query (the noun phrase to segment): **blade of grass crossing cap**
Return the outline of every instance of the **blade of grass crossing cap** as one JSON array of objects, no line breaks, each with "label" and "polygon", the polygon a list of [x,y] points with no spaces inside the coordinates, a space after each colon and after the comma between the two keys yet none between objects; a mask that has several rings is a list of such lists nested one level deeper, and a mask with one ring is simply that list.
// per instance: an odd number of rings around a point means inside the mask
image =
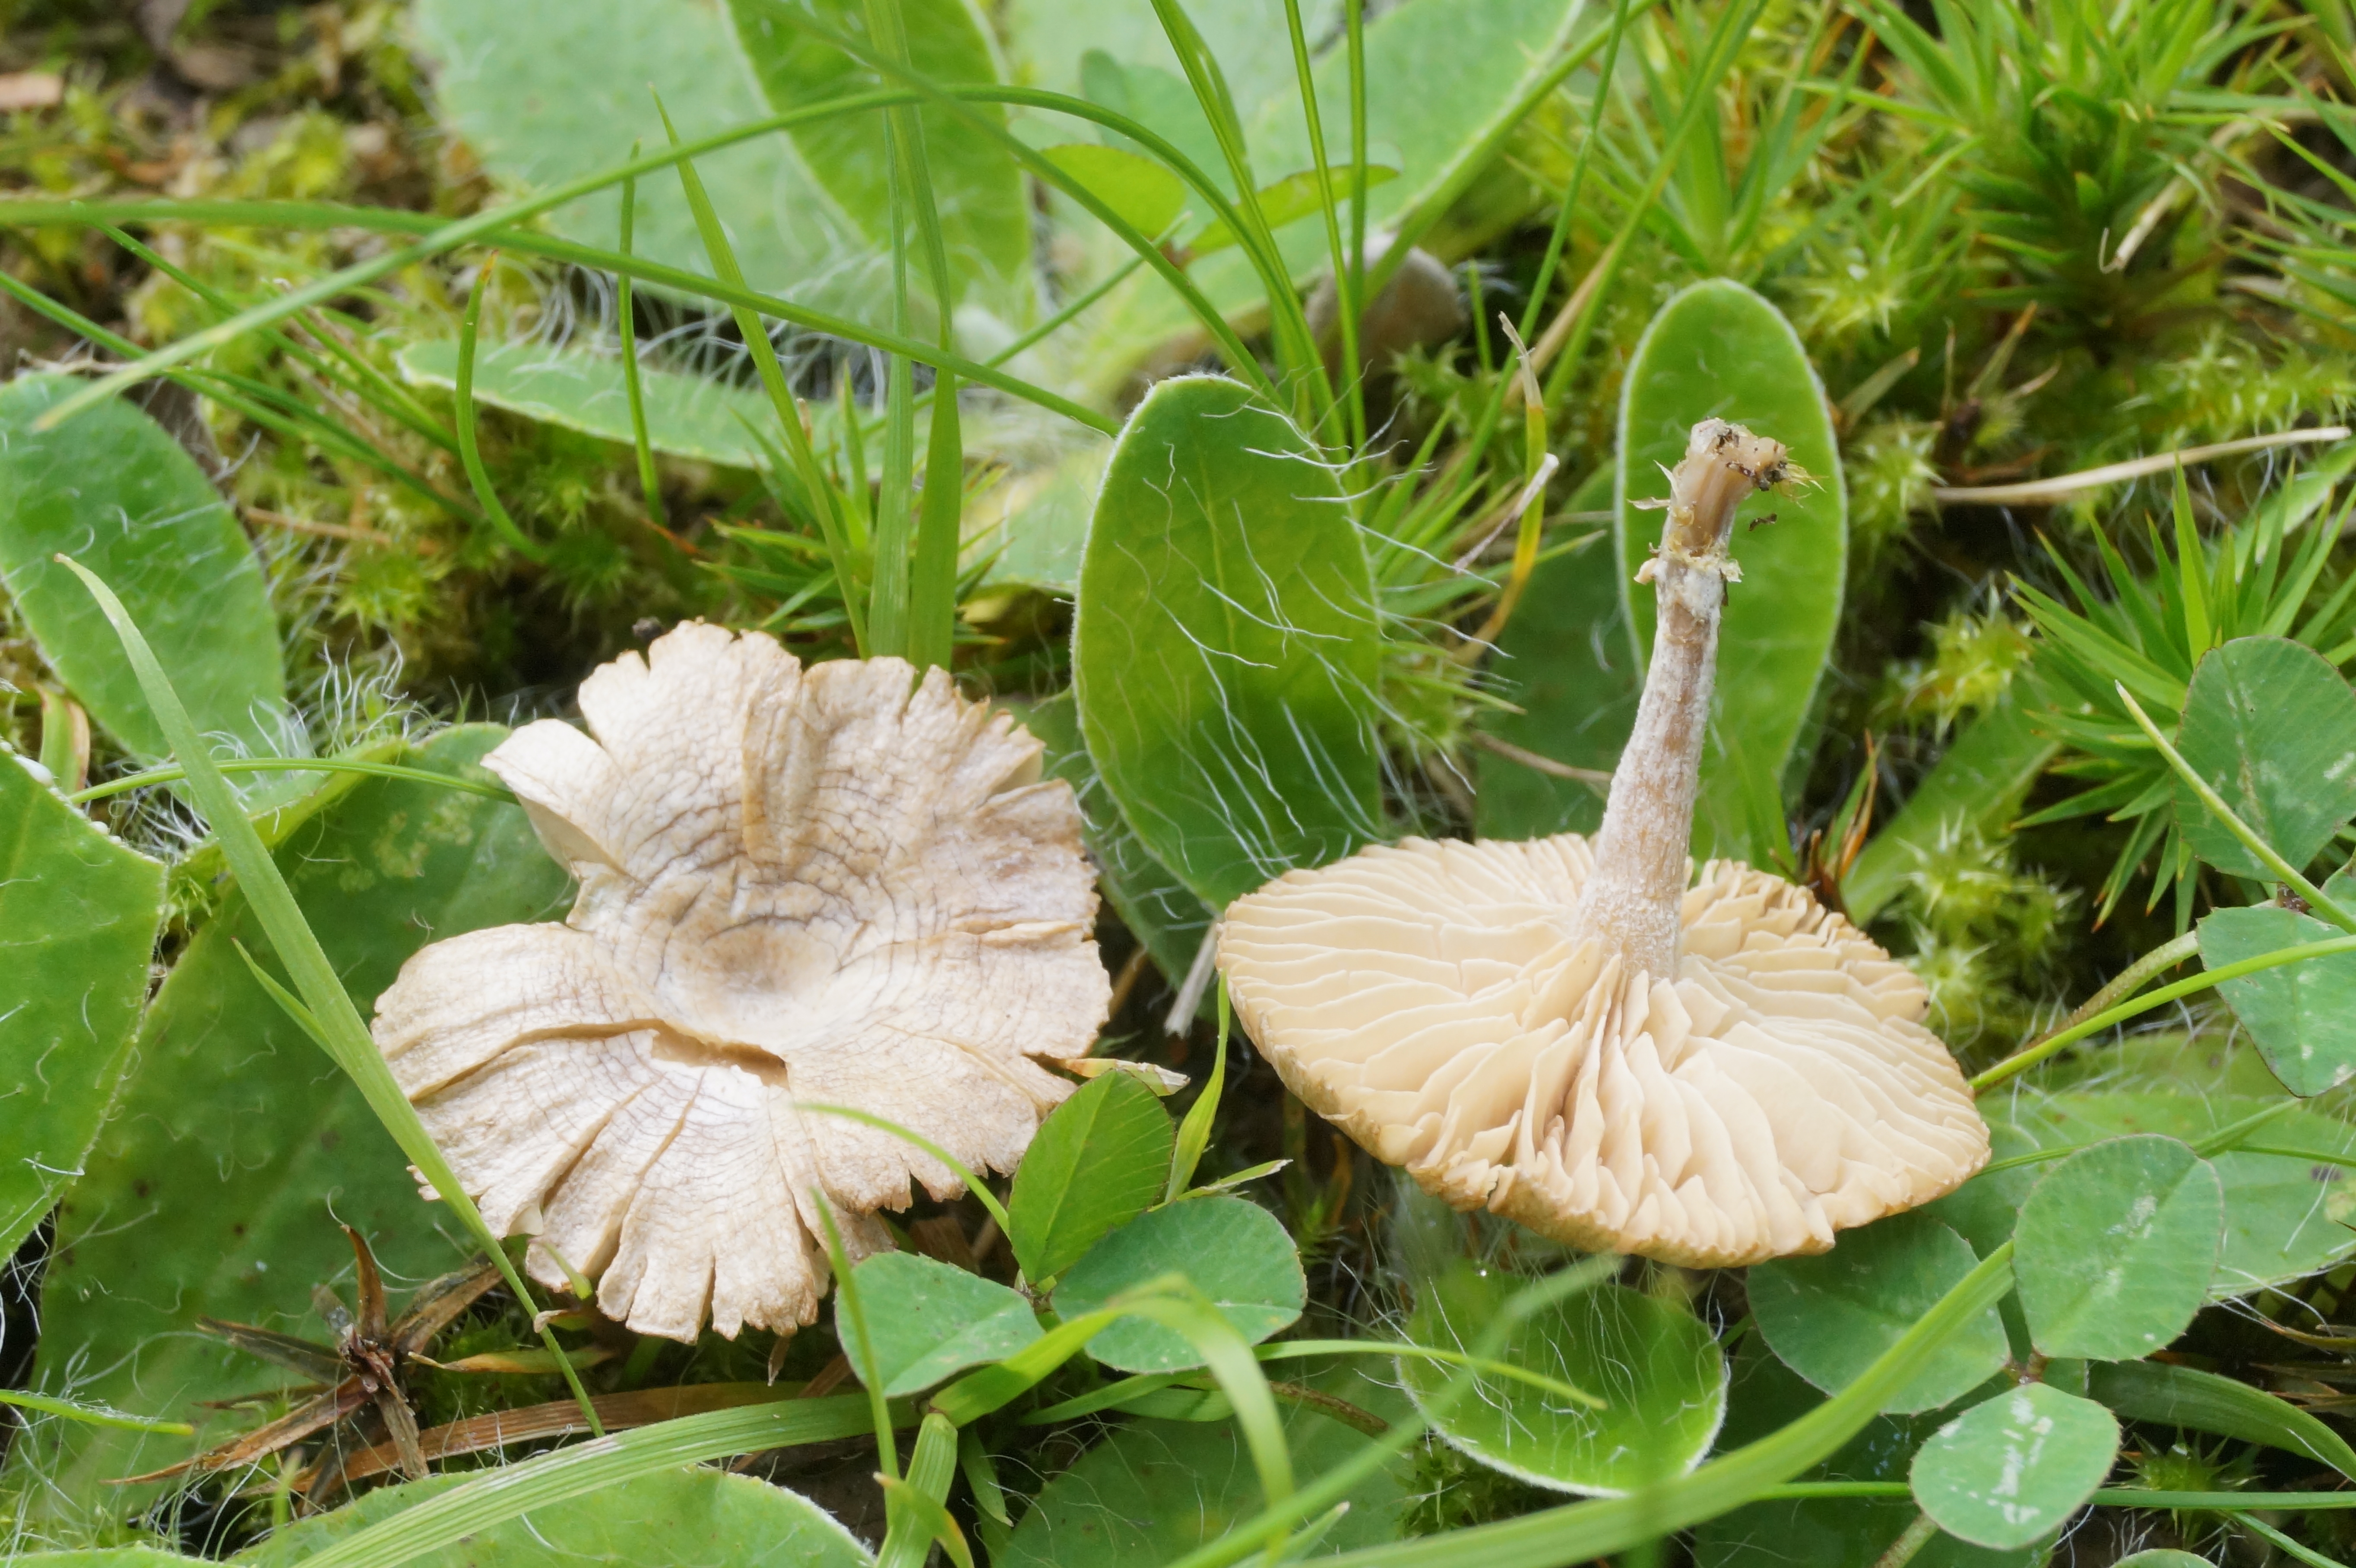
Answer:
[{"label": "blade of grass crossing cap", "polygon": [[[311,1017],[307,1026],[332,1060],[356,1083],[367,1104],[402,1151],[490,1255],[519,1304],[533,1305],[527,1286],[427,1132],[399,1085],[252,822],[248,819],[145,639],[111,588],[80,563],[60,554],[56,560],[81,579],[121,638],[143,692],[186,774],[189,792],[208,820],[251,907]],[[565,1375],[593,1432],[604,1434],[578,1375],[550,1330],[541,1335]]]}]

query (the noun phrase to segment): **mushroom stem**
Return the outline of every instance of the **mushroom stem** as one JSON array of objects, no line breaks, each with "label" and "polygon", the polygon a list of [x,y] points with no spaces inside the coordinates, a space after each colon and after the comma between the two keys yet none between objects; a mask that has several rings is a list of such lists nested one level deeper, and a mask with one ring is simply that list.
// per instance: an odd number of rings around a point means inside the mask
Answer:
[{"label": "mushroom stem", "polygon": [[1700,758],[1708,733],[1719,633],[1728,582],[1740,580],[1739,568],[1726,551],[1738,504],[1748,495],[1794,476],[1783,445],[1715,418],[1694,426],[1686,455],[1673,473],[1662,543],[1636,577],[1655,588],[1657,621],[1652,658],[1633,731],[1615,769],[1604,819],[1595,843],[1595,869],[1585,886],[1578,913],[1582,929],[1611,943],[1629,965],[1663,978],[1674,974]]}]

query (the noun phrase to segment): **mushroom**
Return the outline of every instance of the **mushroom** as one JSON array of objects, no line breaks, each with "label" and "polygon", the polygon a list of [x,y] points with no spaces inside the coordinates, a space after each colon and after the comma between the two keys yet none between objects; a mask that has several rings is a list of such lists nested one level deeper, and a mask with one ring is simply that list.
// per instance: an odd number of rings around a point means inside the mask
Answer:
[{"label": "mushroom", "polygon": [[1799,477],[1780,444],[1714,419],[1697,425],[1672,480],[1662,545],[1638,575],[1656,591],[1659,628],[1636,722],[1613,779],[1601,831],[1519,842],[1404,842],[1281,877],[1227,909],[1217,955],[1240,1019],[1291,1090],[1365,1147],[1462,1211],[1485,1207],[1560,1242],[1695,1266],[1728,1266],[1831,1247],[1835,1232],[1929,1200],[1958,1186],[1987,1159],[1988,1136],[1953,1057],[1920,1022],[1929,1001],[1922,985],[1847,921],[1799,887],[1737,862],[1711,861],[1694,878],[1687,848],[1726,584],[1740,578],[1727,548],[1737,504],[1747,495]]},{"label": "mushroom", "polygon": [[379,1001],[373,1034],[405,1093],[498,1233],[530,1233],[530,1271],[553,1287],[575,1270],[598,1279],[599,1308],[639,1332],[692,1340],[705,1321],[732,1338],[746,1324],[784,1333],[813,1320],[828,1278],[819,1202],[831,1207],[853,1259],[891,1245],[874,1211],[905,1206],[912,1179],[937,1199],[961,1188],[948,1166],[889,1131],[808,1107],[844,1105],[911,1129],[971,1168],[1007,1172],[1071,1084],[1031,1059],[1083,1056],[1107,1015],[1110,987],[1090,933],[1097,899],[1069,785],[1039,780],[1042,745],[1003,715],[959,699],[947,673],[885,658],[802,666],[770,637],[691,623],[590,675],[578,697],[590,733],[548,720],[521,728],[485,760],[519,795],[543,844],[580,879],[566,921],[480,930],[423,948]]}]

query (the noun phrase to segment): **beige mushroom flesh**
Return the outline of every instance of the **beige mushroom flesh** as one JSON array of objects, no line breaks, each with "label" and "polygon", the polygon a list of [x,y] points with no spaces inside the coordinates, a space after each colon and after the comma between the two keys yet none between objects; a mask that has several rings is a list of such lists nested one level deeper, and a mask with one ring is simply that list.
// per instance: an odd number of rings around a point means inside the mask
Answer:
[{"label": "beige mushroom flesh", "polygon": [[772,639],[691,623],[592,674],[578,695],[589,733],[552,720],[521,728],[486,760],[520,797],[543,842],[580,880],[565,922],[487,929],[427,945],[379,1001],[373,1032],[402,1090],[497,1232],[532,1234],[530,1271],[553,1288],[573,1269],[597,1280],[600,1309],[640,1332],[691,1340],[706,1322],[732,1338],[745,1324],[783,1333],[813,1320],[829,1279],[819,1203],[830,1210],[852,1259],[890,1245],[874,1211],[905,1206],[913,1181],[938,1199],[961,1189],[947,1166],[890,1132],[809,1107],[845,1105],[911,1129],[976,1170],[1012,1171],[1044,1115],[1073,1088],[1039,1061],[1085,1056],[1106,1016],[1110,987],[1090,933],[1097,900],[1070,787],[1039,779],[1042,746],[1003,715],[959,699],[946,673],[888,658],[802,666]]},{"label": "beige mushroom flesh", "polygon": [[1989,1136],[1952,1055],[1921,1023],[1928,995],[1911,972],[1805,890],[1740,863],[1714,860],[1694,876],[1688,845],[1727,583],[1740,580],[1728,546],[1740,501],[1795,476],[1780,444],[1715,419],[1697,425],[1674,473],[1661,547],[1639,575],[1656,592],[1657,635],[1637,720],[1614,776],[1601,832],[1519,842],[1406,842],[1282,877],[1228,909],[1217,956],[1244,1026],[1294,1093],[1375,1154],[1462,1211],[1484,1207],[1578,1248],[1635,1253],[1688,1266],[1727,1266],[1830,1248],[1836,1232],[1940,1197],[1987,1161]]}]

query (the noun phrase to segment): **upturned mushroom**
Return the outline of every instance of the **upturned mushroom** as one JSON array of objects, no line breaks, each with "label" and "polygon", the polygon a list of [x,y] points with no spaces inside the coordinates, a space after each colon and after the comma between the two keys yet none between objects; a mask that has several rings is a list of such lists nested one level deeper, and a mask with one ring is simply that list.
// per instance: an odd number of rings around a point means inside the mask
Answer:
[{"label": "upturned mushroom", "polygon": [[1922,985],[1847,921],[1799,887],[1740,863],[1713,860],[1695,878],[1687,852],[1726,586],[1740,577],[1727,549],[1738,504],[1796,476],[1781,444],[1715,419],[1697,425],[1672,480],[1662,543],[1638,576],[1655,592],[1659,624],[1636,722],[1613,778],[1601,832],[1519,842],[1406,842],[1283,876],[1226,911],[1217,954],[1240,1019],[1293,1093],[1370,1150],[1462,1211],[1485,1207],[1560,1242],[1695,1266],[1724,1266],[1830,1248],[1837,1232],[1929,1200],[1958,1186],[1988,1157],[1988,1135],[1955,1062],[1921,1022],[1929,999]]},{"label": "upturned mushroom", "polygon": [[589,733],[552,720],[524,726],[485,760],[519,795],[544,844],[580,880],[566,921],[487,929],[427,945],[380,1000],[373,1033],[404,1092],[496,1232],[531,1234],[530,1272],[554,1287],[573,1269],[597,1279],[600,1309],[640,1332],[691,1340],[706,1320],[732,1338],[745,1324],[786,1333],[812,1320],[828,1282],[819,1191],[853,1259],[891,1245],[874,1211],[905,1206],[912,1180],[942,1198],[961,1185],[947,1166],[889,1131],[806,1107],[846,1105],[911,1129],[973,1168],[1011,1171],[1044,1116],[1073,1086],[1033,1060],[1084,1056],[1107,1014],[1110,986],[1090,934],[1097,899],[1070,787],[1039,779],[1042,746],[1006,717],[959,699],[947,674],[885,658],[802,666],[770,637],[690,624],[597,670],[579,688]]}]

